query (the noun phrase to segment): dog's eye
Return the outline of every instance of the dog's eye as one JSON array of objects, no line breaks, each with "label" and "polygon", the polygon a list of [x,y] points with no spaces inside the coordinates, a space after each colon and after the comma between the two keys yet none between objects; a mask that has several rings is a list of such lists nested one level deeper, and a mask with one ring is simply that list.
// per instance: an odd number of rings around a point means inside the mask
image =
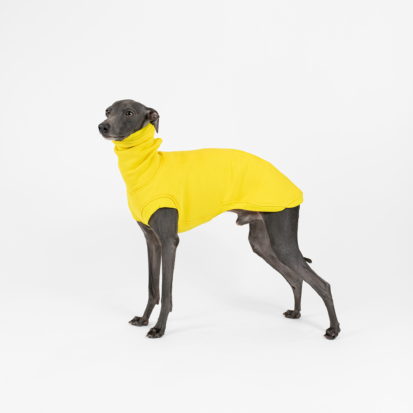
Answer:
[{"label": "dog's eye", "polygon": [[105,111],[106,116],[109,116],[110,112],[110,110],[106,110],[106,113]]},{"label": "dog's eye", "polygon": [[130,117],[134,115],[135,114],[131,111],[128,111],[124,114],[129,117]]}]

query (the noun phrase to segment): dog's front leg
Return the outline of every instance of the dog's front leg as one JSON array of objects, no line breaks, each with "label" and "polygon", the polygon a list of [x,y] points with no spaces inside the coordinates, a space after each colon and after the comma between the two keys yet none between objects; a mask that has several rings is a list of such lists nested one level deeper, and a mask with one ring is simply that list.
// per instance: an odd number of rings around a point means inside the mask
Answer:
[{"label": "dog's front leg", "polygon": [[170,208],[160,208],[151,217],[149,221],[149,225],[156,235],[160,242],[162,254],[162,286],[161,309],[160,315],[155,326],[149,330],[147,336],[150,338],[159,338],[163,336],[165,332],[168,315],[172,310],[172,286],[174,266],[175,262],[176,250],[179,243],[179,239],[177,231],[178,227],[178,210]]},{"label": "dog's front leg", "polygon": [[159,291],[160,271],[161,265],[161,244],[157,236],[151,228],[140,222],[138,223],[144,234],[147,243],[149,278],[149,293],[148,304],[142,317],[135,316],[129,323],[136,326],[144,326],[148,325],[149,319],[155,305],[159,303],[160,294]]}]

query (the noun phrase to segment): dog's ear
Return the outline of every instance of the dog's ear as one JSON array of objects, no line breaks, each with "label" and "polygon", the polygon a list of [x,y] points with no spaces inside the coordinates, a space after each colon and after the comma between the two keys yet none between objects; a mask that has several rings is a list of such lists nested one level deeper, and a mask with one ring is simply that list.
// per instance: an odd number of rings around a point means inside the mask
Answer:
[{"label": "dog's ear", "polygon": [[157,111],[151,108],[147,108],[146,120],[147,118],[151,124],[154,125],[156,131],[158,134],[159,126],[159,119],[160,117]]}]

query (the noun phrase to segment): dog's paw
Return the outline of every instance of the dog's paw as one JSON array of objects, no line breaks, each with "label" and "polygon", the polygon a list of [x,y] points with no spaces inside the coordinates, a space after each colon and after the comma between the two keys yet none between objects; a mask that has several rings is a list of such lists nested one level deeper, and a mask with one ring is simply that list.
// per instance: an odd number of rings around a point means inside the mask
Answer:
[{"label": "dog's paw", "polygon": [[162,329],[153,327],[154,328],[151,328],[147,334],[147,337],[150,338],[161,338],[164,334],[164,329],[162,332]]},{"label": "dog's paw", "polygon": [[149,321],[148,319],[144,319],[143,317],[139,317],[135,316],[132,320],[129,321],[129,323],[135,326],[147,326]]},{"label": "dog's paw", "polygon": [[293,319],[297,319],[301,317],[301,313],[299,311],[288,310],[282,314],[287,318]]},{"label": "dog's paw", "polygon": [[326,334],[323,336],[330,340],[334,340],[339,334],[341,330],[339,326],[335,327],[331,327],[326,330]]}]

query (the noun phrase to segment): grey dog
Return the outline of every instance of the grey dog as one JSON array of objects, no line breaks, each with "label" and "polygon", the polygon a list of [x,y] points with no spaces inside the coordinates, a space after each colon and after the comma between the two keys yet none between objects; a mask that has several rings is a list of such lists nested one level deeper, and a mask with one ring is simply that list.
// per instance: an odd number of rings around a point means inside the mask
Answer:
[{"label": "grey dog", "polygon": [[[335,339],[340,331],[340,326],[336,315],[330,285],[314,272],[308,264],[311,260],[304,258],[299,249],[297,237],[299,213],[300,206],[292,208],[287,208],[279,212],[258,212],[235,209],[231,211],[238,214],[237,225],[250,224],[249,239],[252,250],[283,276],[292,288],[294,296],[294,310],[287,310],[283,315],[288,318],[297,319],[301,317],[301,297],[303,280],[307,282],[321,297],[327,309],[330,321],[330,327],[326,330],[325,337],[331,340]],[[162,284],[161,307],[160,315],[156,324],[146,335],[150,338],[159,338],[164,335],[168,316],[172,309],[172,284],[176,252],[179,243],[178,230],[178,210],[171,208],[161,208],[151,215],[148,226],[141,222],[137,222],[144,234],[147,244],[149,268],[149,299],[143,316],[134,318],[129,322],[135,326],[147,326],[155,304],[159,304],[160,294],[160,272],[162,260]],[[99,125],[99,131],[105,139],[110,140],[120,141],[146,126],[149,122],[153,124],[157,132],[159,128],[159,115],[157,111],[132,100],[122,100],[116,102],[105,110],[107,119]]]}]

